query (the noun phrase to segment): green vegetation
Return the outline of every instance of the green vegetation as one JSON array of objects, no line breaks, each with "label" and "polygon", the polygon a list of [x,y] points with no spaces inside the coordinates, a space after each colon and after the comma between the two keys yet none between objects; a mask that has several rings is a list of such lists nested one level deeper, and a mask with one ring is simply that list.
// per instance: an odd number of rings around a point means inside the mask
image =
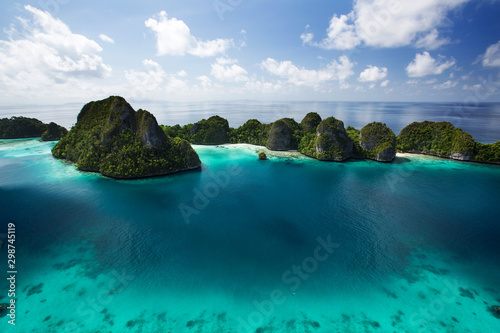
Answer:
[{"label": "green vegetation", "polygon": [[315,112],[309,112],[303,119],[300,124],[301,124],[304,134],[312,133],[316,133],[317,126],[321,123],[322,120],[319,114]]},{"label": "green vegetation", "polygon": [[268,149],[280,151],[291,150],[297,150],[300,142],[303,135],[302,128],[294,119],[290,118],[284,118],[274,122],[269,133],[269,137],[266,145]]},{"label": "green vegetation", "polygon": [[360,132],[358,144],[361,149],[361,156],[379,161],[392,161],[395,157],[396,152],[395,148],[396,144],[396,137],[393,131],[387,127],[385,123],[373,122],[363,127]]},{"label": "green vegetation", "polygon": [[0,119],[0,139],[11,139],[26,138],[41,137],[43,141],[52,141],[58,140],[68,132],[65,128],[54,123],[46,124],[35,118],[17,117],[11,117],[10,119],[6,118]]},{"label": "green vegetation", "polygon": [[345,160],[351,156],[353,149],[353,143],[345,131],[343,122],[332,117],[328,117],[320,122],[315,133],[307,133],[302,138],[299,145],[299,151],[305,155],[321,160],[336,161]]},{"label": "green vegetation", "polygon": [[160,126],[167,136],[173,138],[177,137],[185,140],[190,142],[191,132],[191,128],[195,125],[193,124],[189,124],[181,127],[179,124],[177,124],[173,126],[164,125],[160,125]]},{"label": "green vegetation", "polygon": [[353,156],[360,157],[364,157],[365,152],[364,151],[361,147],[359,142],[360,138],[360,130],[357,129],[351,126],[346,127],[346,132],[349,137],[353,143]]},{"label": "green vegetation", "polygon": [[469,160],[472,156],[475,144],[473,138],[468,133],[456,128],[450,122],[437,122],[426,121],[422,122],[414,122],[402,129],[397,139],[397,151],[428,154],[457,159]]},{"label": "green vegetation", "polygon": [[61,126],[60,126],[53,122],[52,122],[47,125],[47,129],[43,134],[42,132],[41,139],[43,141],[55,141],[59,140],[65,135],[68,133],[67,129]]},{"label": "green vegetation", "polygon": [[316,158],[322,160],[341,161],[350,157],[353,149],[353,143],[345,131],[343,122],[332,117],[328,117],[321,122],[317,127],[316,150]]},{"label": "green vegetation", "polygon": [[265,146],[272,150],[297,150],[307,156],[323,160],[341,161],[351,157],[371,159],[384,162],[392,161],[395,157],[396,147],[398,151],[430,154],[457,159],[490,162],[500,161],[500,143],[489,145],[475,143],[470,135],[446,122],[435,122],[425,121],[421,123],[413,123],[404,128],[398,137],[384,123],[374,122],[366,125],[360,130],[350,126],[345,129],[343,122],[332,117],[322,120],[318,113],[310,112],[303,119],[299,125],[292,118],[284,118],[269,124],[263,124],[256,119],[251,119],[241,126],[235,129],[229,127],[227,120],[217,116],[199,122],[195,124],[168,126],[161,126],[164,132],[171,137],[177,137],[197,144],[244,143]]},{"label": "green vegetation", "polygon": [[474,154],[472,159],[475,161],[485,162],[492,163],[500,163],[500,141],[492,144],[484,144],[477,142],[475,144]]},{"label": "green vegetation", "polygon": [[261,124],[258,120],[254,119],[250,119],[244,124],[238,128],[232,130],[231,137],[231,143],[246,143],[256,145],[265,146],[269,138],[269,135],[272,125],[268,124]]},{"label": "green vegetation", "polygon": [[143,110],[134,111],[130,105],[122,98],[113,96],[101,101],[91,102],[84,106],[78,116],[76,125],[57,143],[52,152],[55,157],[72,161],[81,170],[98,172],[106,176],[117,178],[135,178],[161,175],[200,167],[201,163],[198,156],[187,141],[178,138],[172,139],[167,136],[158,125],[153,115]]},{"label": "green vegetation", "polygon": [[260,152],[258,155],[259,160],[267,160],[267,156],[264,152]]},{"label": "green vegetation", "polygon": [[194,144],[201,144],[208,145],[230,143],[229,136],[230,132],[229,125],[227,120],[221,117],[216,115],[209,118],[207,120],[203,119],[195,124],[190,131],[190,142]]}]

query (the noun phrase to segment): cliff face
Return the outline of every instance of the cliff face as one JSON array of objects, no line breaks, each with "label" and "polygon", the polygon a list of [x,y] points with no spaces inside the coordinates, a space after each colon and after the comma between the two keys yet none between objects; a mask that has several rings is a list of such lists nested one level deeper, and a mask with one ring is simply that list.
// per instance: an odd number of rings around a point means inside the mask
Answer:
[{"label": "cliff face", "polygon": [[379,122],[374,122],[369,124],[368,124],[361,129],[359,136],[359,144],[362,150],[363,156],[381,162],[390,162],[396,157],[396,137],[393,131],[384,124]]},{"label": "cliff face", "polygon": [[229,134],[230,130],[228,121],[220,116],[212,116],[206,120],[204,119],[198,122],[192,127],[190,132],[191,138],[191,142],[195,144],[204,144],[209,145],[229,143]]},{"label": "cliff face", "polygon": [[76,125],[56,145],[52,151],[54,157],[72,161],[81,170],[97,172],[113,178],[136,178],[162,175],[185,170],[198,168],[202,165],[198,156],[188,142],[177,138],[173,140],[167,136],[158,125],[154,116],[147,111],[141,110],[135,112],[129,104],[121,97],[111,97],[105,100],[89,103],[84,106],[78,116]]},{"label": "cliff face", "polygon": [[320,160],[337,161],[342,161],[350,157],[353,150],[353,143],[346,133],[343,122],[332,117],[330,117],[325,119],[318,125],[317,130],[315,145],[316,158]]},{"label": "cliff face", "polygon": [[397,148],[399,151],[406,152],[427,154],[460,160],[470,160],[474,154],[475,143],[471,135],[455,127],[450,122],[437,122],[426,121],[422,122],[414,122],[402,129],[397,139]]},{"label": "cliff face", "polygon": [[296,123],[293,119],[289,118],[283,118],[273,123],[270,131],[268,140],[266,145],[268,149],[273,150],[280,151],[293,150],[297,150],[301,130],[300,125]]}]

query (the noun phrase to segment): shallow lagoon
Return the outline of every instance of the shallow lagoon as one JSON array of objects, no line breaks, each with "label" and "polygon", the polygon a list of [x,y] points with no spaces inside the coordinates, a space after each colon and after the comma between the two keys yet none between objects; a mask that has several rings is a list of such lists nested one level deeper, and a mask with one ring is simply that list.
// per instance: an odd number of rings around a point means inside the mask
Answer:
[{"label": "shallow lagoon", "polygon": [[[203,170],[138,181],[116,181],[93,174],[76,171],[73,165],[53,159],[49,151],[54,143],[42,143],[36,140],[9,140],[0,142],[0,205],[3,223],[13,221],[17,228],[18,289],[17,326],[15,330],[2,317],[1,332],[406,332],[491,332],[498,329],[500,321],[487,311],[488,306],[500,303],[499,277],[500,229],[497,206],[500,201],[500,167],[414,156],[402,156],[390,165],[363,160],[329,164],[302,157],[272,156],[269,161],[257,161],[258,148],[250,146],[195,146],[203,163]],[[325,243],[336,245],[327,249]]]}]

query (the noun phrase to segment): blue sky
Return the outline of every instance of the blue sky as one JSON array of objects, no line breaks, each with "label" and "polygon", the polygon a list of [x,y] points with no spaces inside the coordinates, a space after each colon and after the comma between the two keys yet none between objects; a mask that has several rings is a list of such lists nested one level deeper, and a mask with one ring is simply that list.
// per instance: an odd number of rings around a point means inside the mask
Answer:
[{"label": "blue sky", "polygon": [[399,0],[312,1],[300,0],[264,0],[104,1],[44,0],[21,2],[3,0],[0,8],[0,105],[81,103],[119,94],[129,100],[245,100],[408,101],[448,101],[470,103],[500,101],[500,0]]}]

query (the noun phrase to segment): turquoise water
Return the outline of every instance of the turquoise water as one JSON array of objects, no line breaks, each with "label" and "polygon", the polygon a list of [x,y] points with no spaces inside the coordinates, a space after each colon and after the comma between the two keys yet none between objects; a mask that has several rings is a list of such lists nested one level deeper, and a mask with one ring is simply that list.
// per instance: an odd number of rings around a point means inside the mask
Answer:
[{"label": "turquoise water", "polygon": [[[115,181],[95,174],[79,172],[70,164],[51,158],[50,149],[54,144],[33,140],[0,140],[0,189],[1,233],[6,233],[8,221],[16,223],[17,302],[15,329],[2,317],[0,323],[0,332],[496,332],[500,330],[500,321],[487,311],[488,306],[500,304],[500,221],[498,211],[500,199],[500,167],[413,156],[398,157],[392,165],[363,161],[328,163],[300,157],[271,156],[270,161],[257,161],[257,153],[261,148],[249,146],[195,146],[203,163],[203,170],[138,181]],[[8,283],[0,282],[0,303],[7,302]],[[2,267],[6,267],[6,249],[2,253]]]}]

